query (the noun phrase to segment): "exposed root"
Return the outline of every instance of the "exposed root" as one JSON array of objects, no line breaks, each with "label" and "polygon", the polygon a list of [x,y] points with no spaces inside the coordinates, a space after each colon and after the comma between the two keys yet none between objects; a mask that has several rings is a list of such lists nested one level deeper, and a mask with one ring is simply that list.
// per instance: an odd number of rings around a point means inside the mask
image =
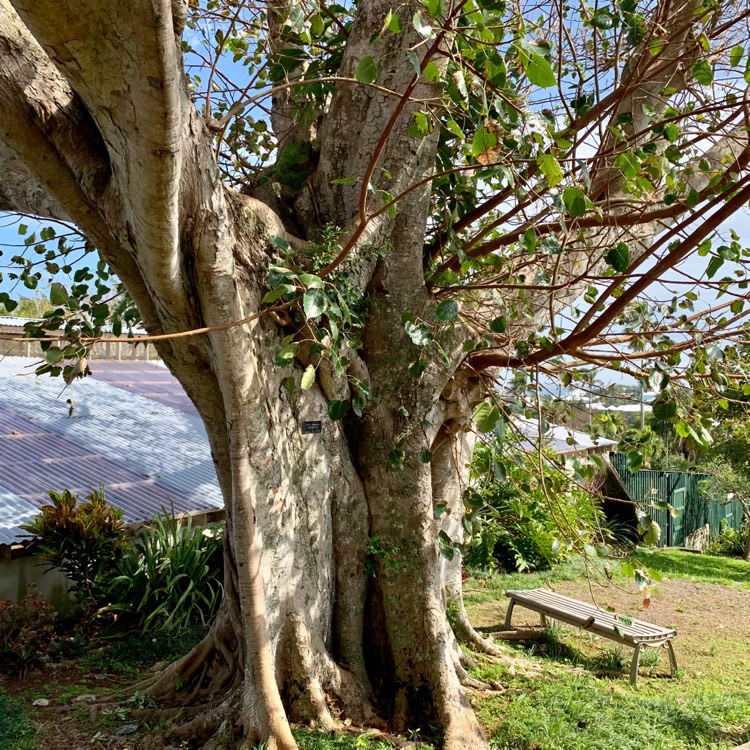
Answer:
[{"label": "exposed root", "polygon": [[138,684],[135,689],[162,703],[184,705],[189,705],[199,701],[205,704],[205,700],[222,695],[239,684],[241,676],[238,666],[238,661],[232,653],[237,650],[237,642],[228,612],[220,611],[211,629],[204,639],[182,658],[165,669],[154,678],[150,678]]}]

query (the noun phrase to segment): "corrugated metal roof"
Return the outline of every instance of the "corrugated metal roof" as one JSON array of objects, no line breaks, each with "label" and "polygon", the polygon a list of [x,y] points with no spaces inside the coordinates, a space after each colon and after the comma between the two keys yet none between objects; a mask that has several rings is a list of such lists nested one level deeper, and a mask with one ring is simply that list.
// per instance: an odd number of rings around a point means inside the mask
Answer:
[{"label": "corrugated metal roof", "polygon": [[[603,438],[595,438],[584,432],[567,428],[565,426],[550,424],[547,431],[543,433],[543,439],[545,444],[551,447],[555,454],[562,455],[573,453],[583,453],[601,450],[617,445],[616,441]],[[524,446],[527,450],[535,446],[538,441],[539,435],[538,423],[534,420],[514,416],[513,423],[524,437]]]},{"label": "corrugated metal roof", "polygon": [[14,327],[23,328],[25,324],[33,321],[33,319],[13,316],[0,316],[0,326],[9,327]]},{"label": "corrugated metal roof", "polygon": [[[46,491],[67,488],[84,495],[92,486],[103,485],[108,500],[123,509],[126,523],[147,520],[172,502],[177,513],[223,508],[204,426],[182,388],[163,365],[151,362],[125,362],[98,360],[91,363],[94,375],[65,388],[61,380],[33,375],[35,359],[11,357],[0,360],[0,545],[22,541],[18,525],[27,522],[47,500]],[[68,399],[73,400],[73,414],[70,418]]]}]

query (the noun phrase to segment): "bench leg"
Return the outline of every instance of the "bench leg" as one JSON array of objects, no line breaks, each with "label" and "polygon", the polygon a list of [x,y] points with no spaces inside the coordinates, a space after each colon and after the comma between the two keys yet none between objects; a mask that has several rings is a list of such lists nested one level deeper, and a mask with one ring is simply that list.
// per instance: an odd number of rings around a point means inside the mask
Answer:
[{"label": "bench leg", "polygon": [[544,613],[540,613],[540,618],[541,626],[544,628],[548,627],[547,626],[547,618],[545,614]]},{"label": "bench leg", "polygon": [[677,673],[677,665],[676,658],[673,646],[670,639],[670,641],[667,641],[665,645],[668,651],[670,664],[671,676],[675,677]]},{"label": "bench leg", "polygon": [[630,684],[635,687],[637,683],[638,670],[641,652],[643,646],[642,642],[635,645],[635,649],[633,657],[631,664],[630,677]]},{"label": "bench leg", "polygon": [[508,631],[512,629],[511,623],[513,610],[515,603],[514,599],[510,599],[508,607],[506,612],[506,616],[504,626],[504,630]]}]

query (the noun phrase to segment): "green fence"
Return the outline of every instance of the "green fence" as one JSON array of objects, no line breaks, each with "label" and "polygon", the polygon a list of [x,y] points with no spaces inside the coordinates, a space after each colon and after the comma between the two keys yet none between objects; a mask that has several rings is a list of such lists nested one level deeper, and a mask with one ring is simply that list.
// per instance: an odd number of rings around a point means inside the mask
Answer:
[{"label": "green fence", "polygon": [[633,501],[649,505],[665,500],[679,512],[675,519],[667,510],[650,508],[649,513],[662,529],[659,546],[683,546],[687,536],[709,523],[711,538],[717,535],[724,519],[731,528],[739,528],[742,522],[742,508],[739,502],[722,503],[702,496],[699,490],[699,482],[711,479],[710,475],[675,471],[641,470],[634,473],[627,470],[627,459],[625,453],[611,453],[610,460]]}]

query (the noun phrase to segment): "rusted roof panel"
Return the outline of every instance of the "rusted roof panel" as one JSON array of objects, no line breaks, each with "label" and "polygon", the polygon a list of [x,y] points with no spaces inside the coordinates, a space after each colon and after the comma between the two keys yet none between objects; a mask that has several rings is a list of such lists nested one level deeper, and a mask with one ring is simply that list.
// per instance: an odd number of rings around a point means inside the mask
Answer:
[{"label": "rusted roof panel", "polygon": [[149,520],[164,507],[173,506],[177,514],[223,507],[205,431],[192,403],[165,367],[151,362],[94,361],[94,375],[67,388],[59,379],[32,376],[34,359],[6,358],[0,361],[0,544],[16,543],[23,537],[17,525],[28,521],[47,500],[47,491],[67,488],[83,495],[101,484],[109,501],[123,509],[126,522]]}]

